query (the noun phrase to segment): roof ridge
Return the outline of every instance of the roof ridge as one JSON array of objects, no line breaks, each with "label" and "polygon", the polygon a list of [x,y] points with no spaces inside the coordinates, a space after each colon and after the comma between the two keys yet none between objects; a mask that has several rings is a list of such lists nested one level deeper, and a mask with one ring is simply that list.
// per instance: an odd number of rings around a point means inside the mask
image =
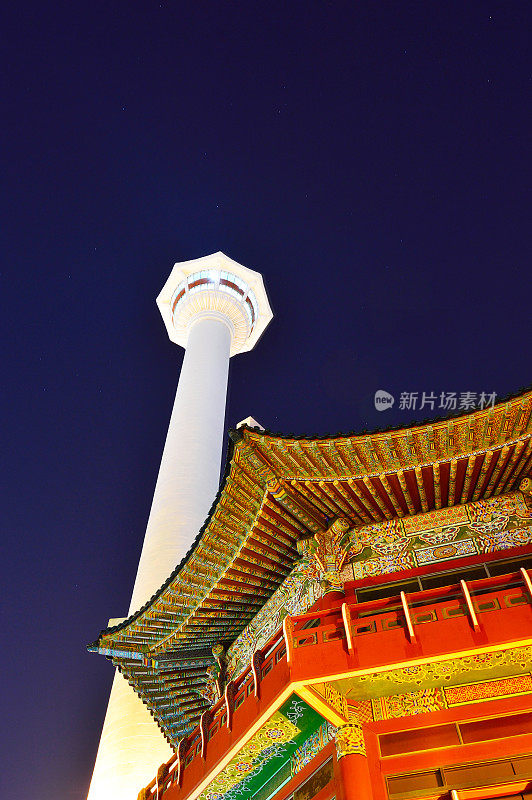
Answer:
[{"label": "roof ridge", "polygon": [[[338,438],[349,438],[363,436],[370,436],[383,433],[408,430],[448,421],[473,415],[486,410],[489,406],[482,409],[472,409],[467,411],[459,409],[449,414],[432,418],[427,418],[404,425],[395,425],[367,430],[322,434],[311,435],[276,432],[268,428],[263,429],[242,424],[234,433],[239,434],[242,439],[241,431],[257,432],[264,436],[286,440],[290,439],[297,440],[330,440]],[[532,384],[505,395],[492,407],[494,408],[532,392]]]}]

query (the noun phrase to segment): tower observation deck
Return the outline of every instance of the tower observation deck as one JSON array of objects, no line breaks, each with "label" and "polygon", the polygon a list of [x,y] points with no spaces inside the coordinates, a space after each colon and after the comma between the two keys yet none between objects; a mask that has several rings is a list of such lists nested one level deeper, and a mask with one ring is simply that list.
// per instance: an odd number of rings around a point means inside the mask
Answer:
[{"label": "tower observation deck", "polygon": [[[273,316],[260,274],[219,253],[175,265],[157,300],[170,340],[186,348],[128,614],[133,615],[146,604],[188,552],[207,516],[218,489],[222,448],[229,361],[230,357],[253,348]],[[87,800],[134,800],[140,787],[148,782],[159,764],[170,757],[172,751],[146,708],[122,676],[117,673],[114,679],[90,788]]]}]

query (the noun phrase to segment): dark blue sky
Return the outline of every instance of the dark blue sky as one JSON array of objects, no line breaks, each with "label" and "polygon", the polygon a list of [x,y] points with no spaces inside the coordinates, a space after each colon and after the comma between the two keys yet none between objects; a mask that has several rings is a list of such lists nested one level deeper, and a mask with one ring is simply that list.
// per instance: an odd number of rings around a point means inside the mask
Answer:
[{"label": "dark blue sky", "polygon": [[318,434],[404,424],[431,411],[374,410],[374,391],[496,392],[500,397],[530,383],[530,248],[530,4],[526,2],[342,2],[328,3],[140,2],[40,3],[30,0],[3,10],[3,118],[0,135],[4,164],[1,286],[4,393],[2,584],[2,798],[85,799],[112,677],[110,663],[84,650],[110,618],[126,613],[182,355],[168,340],[154,301],[174,263],[218,250],[263,273],[276,317],[255,350],[232,361],[227,422],[231,425],[250,414],[275,431]]}]

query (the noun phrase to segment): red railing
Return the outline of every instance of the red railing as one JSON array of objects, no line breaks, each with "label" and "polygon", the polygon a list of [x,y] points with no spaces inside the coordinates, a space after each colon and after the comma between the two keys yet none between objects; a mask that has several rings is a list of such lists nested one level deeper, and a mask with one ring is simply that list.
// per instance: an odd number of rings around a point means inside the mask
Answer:
[{"label": "red railing", "polygon": [[[472,631],[479,631],[483,614],[532,603],[532,583],[529,573],[523,568],[519,572],[467,582],[463,581],[447,586],[358,603],[345,603],[340,607],[319,610],[285,619],[282,631],[278,631],[263,648],[255,653],[249,667],[227,685],[224,697],[203,715],[199,725],[180,745],[177,754],[158,771],[159,779],[155,778],[144,791],[146,799],[161,798],[165,791],[177,783],[181,786],[185,771],[199,759],[204,761],[207,757],[208,744],[224,729],[231,730],[233,713],[247,703],[251,695],[255,702],[260,697],[262,681],[282,662],[286,662],[288,646],[288,661],[292,661],[296,650],[308,646],[342,642],[343,652],[356,653],[359,637],[401,629],[409,643],[416,643],[416,630],[420,625],[466,617]],[[520,639],[528,633],[522,630]]]},{"label": "red railing", "polygon": [[[532,602],[532,581],[526,569],[519,572],[471,581],[463,581],[447,586],[396,595],[360,603],[344,604],[340,607],[311,612],[291,618],[291,629],[293,637],[306,631],[300,640],[303,646],[305,638],[317,644],[318,629],[326,628],[329,635],[322,639],[322,643],[343,637],[342,632],[347,634],[345,618],[347,610],[349,621],[360,628],[369,628],[375,619],[385,624],[391,620],[399,624],[388,627],[405,627],[411,638],[414,625],[429,622],[425,617],[432,610],[450,610],[449,617],[468,616],[473,628],[479,628],[478,614],[497,609],[494,605],[485,606],[489,599],[506,600],[500,608]],[[357,633],[356,627],[351,633],[351,637]]]}]

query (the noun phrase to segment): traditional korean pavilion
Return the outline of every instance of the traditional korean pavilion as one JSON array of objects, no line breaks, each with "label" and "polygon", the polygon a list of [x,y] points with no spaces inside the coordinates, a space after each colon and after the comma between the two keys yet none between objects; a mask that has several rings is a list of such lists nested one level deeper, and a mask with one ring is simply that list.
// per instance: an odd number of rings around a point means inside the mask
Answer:
[{"label": "traditional korean pavilion", "polygon": [[532,798],[532,391],[527,391],[492,407],[398,430],[319,437],[284,436],[246,425],[231,432],[226,468],[218,496],[190,551],[149,601],[125,621],[103,631],[89,649],[109,657],[144,702],[175,753],[147,786],[138,786],[139,800],[247,800],[370,800]]}]

